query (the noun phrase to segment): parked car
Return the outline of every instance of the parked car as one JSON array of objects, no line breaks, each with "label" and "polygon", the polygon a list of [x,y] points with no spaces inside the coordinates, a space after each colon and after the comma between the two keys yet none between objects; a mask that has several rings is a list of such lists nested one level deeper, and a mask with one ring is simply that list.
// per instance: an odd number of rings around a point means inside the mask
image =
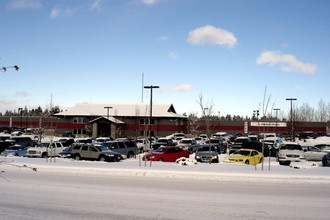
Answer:
[{"label": "parked car", "polygon": [[91,160],[108,161],[110,162],[119,161],[125,158],[126,156],[121,155],[120,153],[109,150],[110,149],[101,145],[97,145],[86,143],[88,144],[75,144],[72,149],[71,152],[71,157],[76,160],[86,159],[87,160]]},{"label": "parked car", "polygon": [[205,143],[206,140],[202,137],[195,137],[194,139],[196,140],[197,144],[201,145]]},{"label": "parked car", "polygon": [[292,142],[288,142],[288,143],[281,144],[279,150],[277,159],[280,165],[290,165],[291,162],[298,162],[304,160],[305,160],[304,152],[300,144]]},{"label": "parked car", "polygon": [[150,142],[148,138],[137,138],[136,141],[135,140],[138,150],[138,152],[142,153],[143,152],[149,151],[150,149]]},{"label": "parked car", "polygon": [[177,144],[172,140],[174,139],[168,138],[158,138],[156,142],[152,144],[152,147],[154,150],[162,146],[174,146]]},{"label": "parked car", "polygon": [[70,146],[64,149],[64,150],[59,153],[59,157],[66,158],[72,157],[71,156],[71,152],[73,148],[73,146]]},{"label": "parked car", "polygon": [[198,148],[195,154],[195,158],[197,162],[206,162],[215,163],[219,163],[219,156],[216,148],[212,146],[204,146],[199,148]]},{"label": "parked car", "polygon": [[322,165],[325,166],[330,166],[330,153],[327,153],[327,154],[323,156],[322,161]]},{"label": "parked car", "polygon": [[232,144],[228,145],[228,153],[231,154],[238,150],[242,149],[243,148],[243,144],[241,143],[230,143]]},{"label": "parked car", "polygon": [[178,143],[178,147],[179,146],[185,149],[188,149],[190,153],[196,152],[196,151],[200,146],[201,145],[196,143],[198,142],[193,138],[185,138],[181,139]]},{"label": "parked car", "polygon": [[237,143],[242,143],[243,144],[247,142],[252,142],[252,140],[248,137],[243,136],[235,138],[234,142]]},{"label": "parked car", "polygon": [[262,153],[258,152],[257,150],[249,149],[240,149],[231,154],[230,154],[228,158],[230,162],[238,163],[249,164],[255,165],[261,163],[263,159],[263,157]]},{"label": "parked car", "polygon": [[12,136],[12,137],[6,140],[6,141],[11,143],[12,145],[16,145],[15,144],[23,146],[28,147],[35,145],[35,142],[30,138],[32,137],[26,136]]},{"label": "parked car", "polygon": [[60,152],[62,152],[66,147],[63,146],[62,142],[57,141],[55,142],[43,142],[38,144],[33,147],[29,147],[27,150],[26,156],[29,157],[44,157],[42,158],[58,156]]},{"label": "parked car", "polygon": [[150,153],[147,154],[143,156],[142,160],[153,161],[173,162],[182,157],[189,158],[189,151],[186,149],[182,149],[181,147],[177,146],[163,146],[165,147],[160,147]]},{"label": "parked car", "polygon": [[215,147],[217,149],[218,153],[226,153],[227,149],[227,142],[226,142],[222,139],[215,138],[211,138],[207,140],[203,146],[208,146],[210,143],[210,145]]},{"label": "parked car", "polygon": [[277,157],[278,155],[279,148],[275,146],[277,145],[274,144],[269,142],[265,142],[263,143],[264,149],[264,153],[263,151],[264,156]]},{"label": "parked car", "polygon": [[4,141],[0,141],[0,154],[2,152],[9,147],[13,145],[12,144],[11,142]]},{"label": "parked car", "polygon": [[[304,149],[304,155],[306,159],[306,160],[313,161],[322,161],[323,156],[330,152],[330,146],[328,146],[328,147],[328,151],[324,151],[319,148],[318,148],[314,146],[309,146]],[[327,149],[327,148],[322,148],[325,150]]]},{"label": "parked car", "polygon": [[317,144],[313,146],[321,150],[322,151],[330,152],[330,145],[328,144]]},{"label": "parked car", "polygon": [[5,150],[6,151],[1,152],[1,156],[25,156],[27,152],[27,147],[19,145],[13,145],[9,147]]},{"label": "parked car", "polygon": [[128,139],[121,139],[123,140],[110,141],[101,143],[102,147],[105,147],[113,151],[121,154],[126,156],[127,158],[131,158],[135,156],[137,154],[138,150],[137,146],[135,142]]}]

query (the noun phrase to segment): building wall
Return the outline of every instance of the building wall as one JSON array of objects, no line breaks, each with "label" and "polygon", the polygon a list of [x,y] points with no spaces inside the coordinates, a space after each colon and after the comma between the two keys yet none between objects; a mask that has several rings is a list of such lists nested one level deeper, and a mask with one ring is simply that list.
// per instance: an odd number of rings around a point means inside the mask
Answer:
[{"label": "building wall", "polygon": [[[97,125],[88,124],[89,121],[95,119],[97,116],[85,117],[68,117],[58,118],[52,117],[46,118],[34,117],[24,118],[18,117],[0,116],[0,127],[5,128],[10,128],[10,124],[12,128],[37,128],[41,127],[45,129],[50,129],[55,131],[56,135],[61,135],[65,131],[71,131],[77,135],[75,136],[96,136],[97,134],[95,130]],[[176,132],[191,133],[195,134],[206,133],[211,134],[220,131],[225,131],[231,134],[235,134],[239,133],[244,134],[245,130],[244,121],[222,121],[218,120],[210,121],[205,123],[205,120],[200,120],[197,126],[193,129],[187,126],[187,120],[180,118],[154,118],[154,124],[150,125],[154,136],[166,136]],[[149,135],[149,124],[144,124],[139,120],[147,118],[131,117],[117,117],[120,120],[126,123],[122,125],[111,124],[111,136],[116,138],[118,134],[122,137],[133,137],[140,136],[143,134]],[[323,122],[295,122],[294,124],[296,133],[304,131],[320,132],[327,133],[327,123]],[[249,132],[254,133],[268,132],[289,133],[291,132],[291,125],[289,121],[285,127],[263,126],[249,126]],[[251,120],[247,123],[251,124]]]}]

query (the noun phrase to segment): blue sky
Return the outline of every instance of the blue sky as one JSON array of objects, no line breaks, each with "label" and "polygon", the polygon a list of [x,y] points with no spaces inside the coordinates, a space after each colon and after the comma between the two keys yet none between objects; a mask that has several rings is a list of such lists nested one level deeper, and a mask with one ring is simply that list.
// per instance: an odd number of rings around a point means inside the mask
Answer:
[{"label": "blue sky", "polygon": [[150,90],[144,90],[142,95],[142,74],[144,85],[157,85],[161,89],[155,89],[153,95],[154,103],[172,103],[179,113],[202,113],[197,101],[202,94],[205,104],[213,104],[213,114],[252,115],[253,110],[262,109],[265,87],[270,101],[269,113],[272,106],[279,108],[285,114],[289,111],[290,105],[286,98],[297,98],[296,105],[300,106],[305,103],[317,110],[320,99],[329,104],[330,43],[330,0],[302,0],[296,1],[276,0],[106,0],[2,0],[0,4],[0,66],[20,65],[20,70],[9,69],[1,74],[0,87],[0,111],[15,110],[19,107],[35,108],[39,106],[46,108],[52,100],[54,105],[59,105],[62,110],[81,102],[100,103],[134,103],[149,102]]}]

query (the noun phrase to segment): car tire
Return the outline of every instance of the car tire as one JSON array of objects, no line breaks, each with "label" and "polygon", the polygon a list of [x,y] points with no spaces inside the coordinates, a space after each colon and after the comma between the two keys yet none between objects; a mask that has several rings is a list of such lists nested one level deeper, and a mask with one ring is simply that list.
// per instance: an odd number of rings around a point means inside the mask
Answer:
[{"label": "car tire", "polygon": [[134,157],[134,153],[133,152],[129,152],[127,155],[127,158],[133,158]]},{"label": "car tire", "polygon": [[160,158],[156,161],[163,162],[165,161],[161,158]]},{"label": "car tire", "polygon": [[42,153],[42,157],[41,155],[42,158],[47,158],[48,157],[46,152]]},{"label": "car tire", "polygon": [[249,160],[246,160],[245,163],[247,165],[251,164],[250,163]]},{"label": "car tire", "polygon": [[102,155],[99,157],[99,161],[103,161],[102,162],[106,161],[106,160],[105,156]]},{"label": "car tire", "polygon": [[75,155],[74,156],[75,161],[76,160],[80,160],[81,158],[79,154]]}]

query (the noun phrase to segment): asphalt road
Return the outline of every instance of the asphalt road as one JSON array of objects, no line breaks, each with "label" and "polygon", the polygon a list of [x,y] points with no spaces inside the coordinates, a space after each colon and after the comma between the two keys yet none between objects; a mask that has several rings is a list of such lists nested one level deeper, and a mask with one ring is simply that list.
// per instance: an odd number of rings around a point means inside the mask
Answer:
[{"label": "asphalt road", "polygon": [[272,183],[253,181],[238,181],[200,180],[189,179],[110,175],[90,174],[74,174],[38,172],[27,169],[14,167],[9,169],[2,169],[0,181],[0,219],[4,220],[45,219],[112,219],[116,220],[141,219],[232,219],[329,219],[330,202],[330,186],[326,183],[311,183],[307,181],[303,183],[282,183],[276,182]]}]

